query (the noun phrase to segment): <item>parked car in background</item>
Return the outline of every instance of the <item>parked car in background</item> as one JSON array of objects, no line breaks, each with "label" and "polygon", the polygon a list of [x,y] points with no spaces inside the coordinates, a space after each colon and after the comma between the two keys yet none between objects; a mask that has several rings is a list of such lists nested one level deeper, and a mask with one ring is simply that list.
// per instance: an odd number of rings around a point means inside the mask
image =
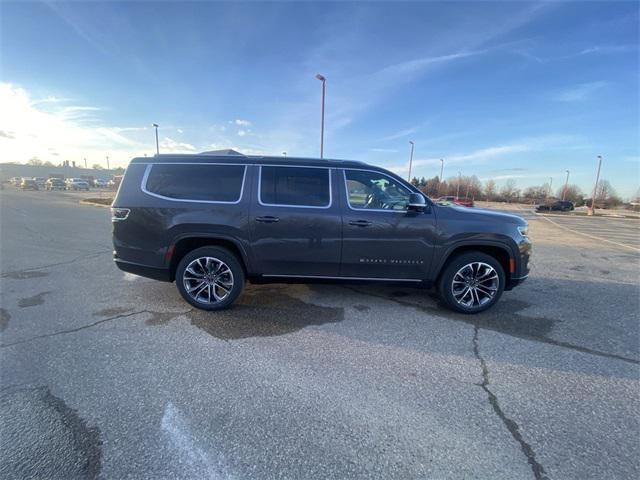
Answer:
[{"label": "parked car in background", "polygon": [[44,185],[45,190],[49,191],[56,190],[65,190],[66,186],[65,182],[62,179],[58,178],[49,178],[45,183],[45,187]]},{"label": "parked car in background", "polygon": [[39,188],[44,188],[46,181],[47,180],[43,177],[33,177],[34,182],[35,181]]},{"label": "parked car in background", "polygon": [[106,188],[107,186],[107,181],[106,181],[102,179],[94,179],[93,182],[93,186],[97,188]]},{"label": "parked car in background", "polygon": [[549,202],[547,203],[541,204],[537,206],[536,211],[540,212],[543,211],[560,211],[564,212],[569,211],[573,211],[575,208],[573,202],[567,201],[558,200],[558,201]]},{"label": "parked car in background", "polygon": [[39,188],[35,180],[27,178],[23,178],[21,182],[20,187],[22,190],[39,190]]},{"label": "parked car in background", "polygon": [[73,190],[75,191],[80,190],[84,190],[89,191],[89,184],[85,181],[81,179],[77,178],[69,178],[66,182],[66,189],[69,190]]},{"label": "parked car in background", "polygon": [[19,187],[20,186],[22,181],[22,177],[14,177],[10,179],[11,184],[12,184]]},{"label": "parked car in background", "polygon": [[459,198],[454,196],[444,196],[436,199],[436,203],[443,205],[448,205],[453,204],[461,206],[470,207],[474,207],[474,203],[472,199],[463,198]]},{"label": "parked car in background", "polygon": [[436,285],[444,303],[457,312],[477,313],[494,306],[503,292],[521,283],[529,273],[530,244],[527,221],[515,215],[433,204],[424,194],[392,172],[362,162],[254,156],[217,156],[201,155],[161,155],[132,159],[112,205],[114,259],[120,270],[160,280],[175,281],[179,292],[190,305],[205,310],[219,310],[232,304],[244,287],[245,279],[255,282],[387,282],[427,287]]}]

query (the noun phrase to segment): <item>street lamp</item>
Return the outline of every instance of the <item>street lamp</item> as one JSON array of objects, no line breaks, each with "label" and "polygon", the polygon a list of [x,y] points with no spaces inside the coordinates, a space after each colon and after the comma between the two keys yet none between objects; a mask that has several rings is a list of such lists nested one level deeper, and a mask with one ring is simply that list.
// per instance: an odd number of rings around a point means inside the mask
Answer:
[{"label": "street lamp", "polygon": [[461,179],[461,173],[459,170],[458,175],[457,189],[456,196],[456,200],[460,199],[459,198],[459,194]]},{"label": "street lamp", "polygon": [[152,124],[152,125],[155,129],[156,147],[157,153],[159,156],[159,146],[158,133],[158,129],[159,125],[155,123]]},{"label": "street lamp", "polygon": [[325,100],[326,82],[326,78],[320,74],[316,74],[316,78],[322,82],[321,120],[320,144],[320,158],[323,159],[323,146],[324,132]]},{"label": "street lamp", "polygon": [[598,155],[599,162],[598,165],[596,180],[593,191],[592,198],[591,207],[589,211],[588,212],[589,215],[593,215],[595,211],[595,199],[597,191],[597,186],[598,184],[601,167],[602,161],[602,156]]},{"label": "street lamp", "polygon": [[563,202],[565,199],[566,193],[568,185],[569,176],[570,172],[569,170],[566,170],[566,177],[565,184],[563,189],[562,200]]},{"label": "street lamp", "polygon": [[550,177],[549,187],[546,195],[547,199],[552,195],[552,187],[553,177]]},{"label": "street lamp", "polygon": [[284,157],[287,157],[287,152],[285,151],[283,151],[282,154]]},{"label": "street lamp", "polygon": [[443,172],[444,160],[442,159],[440,159],[441,165],[440,173],[439,182],[442,182],[443,178]]},{"label": "street lamp", "polygon": [[109,156],[106,156],[107,170],[110,170],[109,160]]},{"label": "street lamp", "polygon": [[411,182],[411,178],[412,162],[414,150],[414,143],[413,141],[409,141],[410,145],[411,145],[410,154],[409,168],[408,177],[408,182]]}]

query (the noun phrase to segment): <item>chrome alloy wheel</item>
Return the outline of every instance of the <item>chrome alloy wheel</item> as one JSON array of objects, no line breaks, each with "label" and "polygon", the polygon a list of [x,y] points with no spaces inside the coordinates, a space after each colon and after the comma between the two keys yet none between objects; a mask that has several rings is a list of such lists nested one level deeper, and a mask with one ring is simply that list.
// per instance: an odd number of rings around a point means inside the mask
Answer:
[{"label": "chrome alloy wheel", "polygon": [[499,277],[497,272],[491,265],[481,262],[473,262],[464,266],[457,271],[453,278],[451,289],[452,294],[457,303],[466,308],[477,308],[491,301],[495,296],[498,291],[499,285]]},{"label": "chrome alloy wheel", "polygon": [[230,268],[225,263],[218,259],[213,257],[200,257],[190,262],[187,266],[184,272],[183,281],[184,288],[188,295],[196,301],[205,304],[213,304],[224,301],[230,294],[234,284],[234,278]]}]

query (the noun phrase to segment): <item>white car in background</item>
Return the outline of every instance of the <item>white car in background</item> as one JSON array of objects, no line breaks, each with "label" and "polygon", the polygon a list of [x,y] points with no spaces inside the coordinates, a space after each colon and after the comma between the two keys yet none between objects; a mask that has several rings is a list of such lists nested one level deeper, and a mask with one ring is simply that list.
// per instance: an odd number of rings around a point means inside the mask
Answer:
[{"label": "white car in background", "polygon": [[33,177],[34,182],[35,181],[39,188],[44,188],[47,179],[43,177]]},{"label": "white car in background", "polygon": [[66,189],[69,190],[73,190],[75,191],[80,190],[84,190],[89,191],[89,185],[86,181],[79,178],[69,178],[65,180],[66,185]]},{"label": "white car in background", "polygon": [[107,186],[107,181],[106,181],[102,179],[96,179],[94,180],[93,181],[93,186],[97,188],[106,188]]}]

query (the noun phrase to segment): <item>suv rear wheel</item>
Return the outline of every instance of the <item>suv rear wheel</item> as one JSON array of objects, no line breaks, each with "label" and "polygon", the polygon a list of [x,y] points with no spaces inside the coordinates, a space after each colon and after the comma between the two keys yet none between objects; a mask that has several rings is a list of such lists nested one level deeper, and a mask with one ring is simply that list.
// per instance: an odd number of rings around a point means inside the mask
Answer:
[{"label": "suv rear wheel", "polygon": [[472,314],[484,311],[494,305],[500,298],[504,289],[505,281],[505,273],[500,263],[493,257],[481,252],[468,252],[454,258],[446,266],[440,278],[438,285],[439,294],[442,299],[451,309],[463,313]]},{"label": "suv rear wheel", "polygon": [[236,256],[224,248],[216,247],[202,247],[188,253],[180,260],[176,272],[176,286],[185,300],[195,307],[204,310],[218,310],[226,308],[233,303],[240,294],[244,286],[245,278],[242,267]]}]

